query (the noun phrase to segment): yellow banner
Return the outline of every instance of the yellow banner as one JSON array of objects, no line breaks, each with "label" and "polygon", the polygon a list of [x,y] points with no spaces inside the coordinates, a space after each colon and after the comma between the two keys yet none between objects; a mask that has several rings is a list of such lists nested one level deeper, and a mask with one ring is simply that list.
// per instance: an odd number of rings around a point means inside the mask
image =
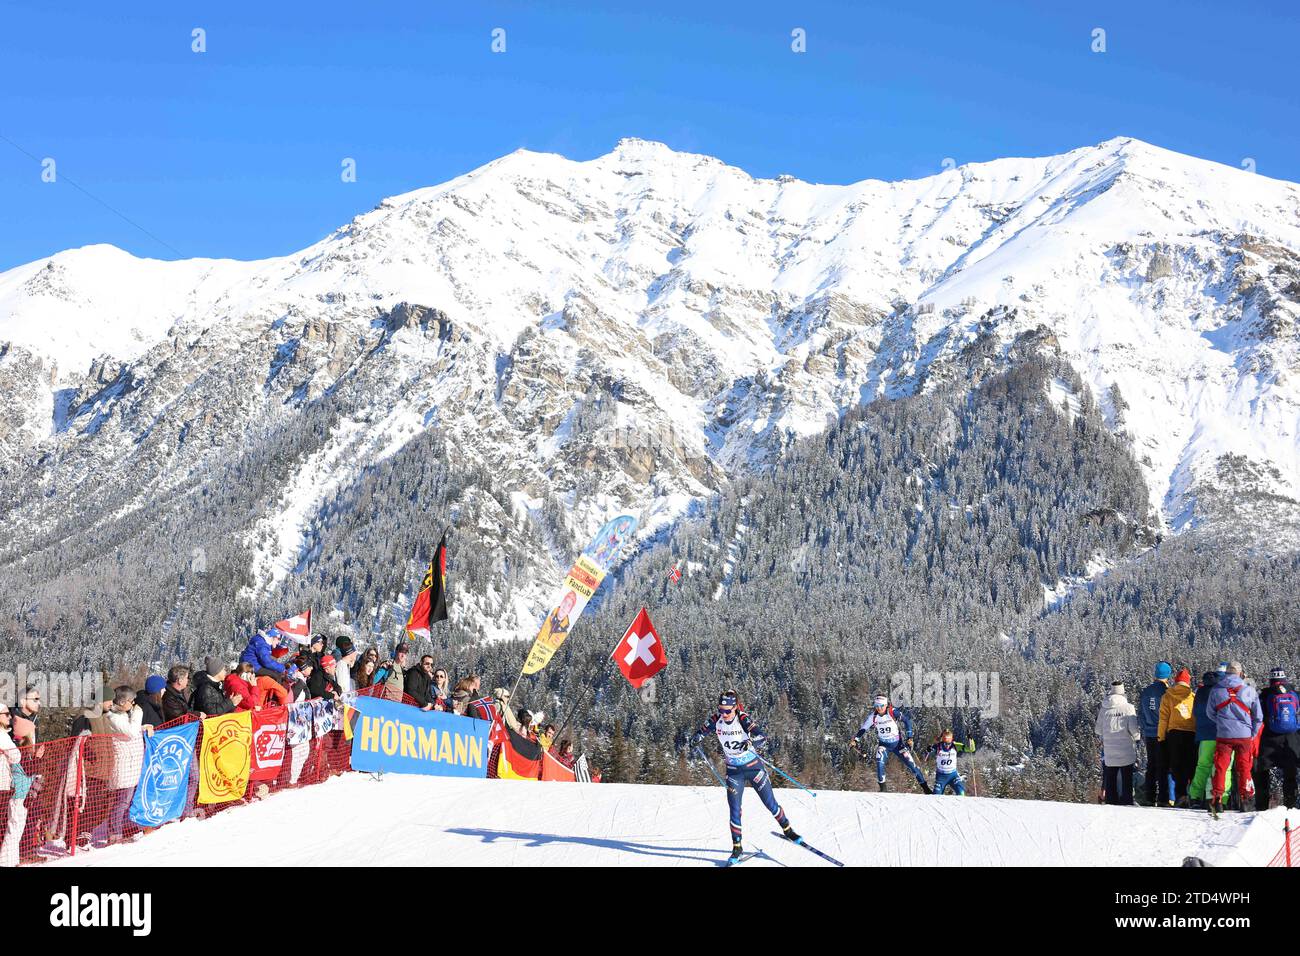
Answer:
[{"label": "yellow banner", "polygon": [[528,675],[538,672],[546,666],[567,637],[574,623],[583,610],[605,576],[605,571],[594,564],[586,555],[581,555],[565,579],[560,600],[544,621],[523,668],[523,674]]},{"label": "yellow banner", "polygon": [[198,795],[197,800],[199,804],[217,804],[241,799],[245,794],[251,770],[252,714],[249,710],[204,719]]},{"label": "yellow banner", "polygon": [[605,524],[569,570],[555,606],[545,619],[525,662],[521,675],[532,675],[546,666],[567,637],[571,629],[600,585],[625,543],[630,540],[637,526],[637,519],[629,515],[623,515]]}]

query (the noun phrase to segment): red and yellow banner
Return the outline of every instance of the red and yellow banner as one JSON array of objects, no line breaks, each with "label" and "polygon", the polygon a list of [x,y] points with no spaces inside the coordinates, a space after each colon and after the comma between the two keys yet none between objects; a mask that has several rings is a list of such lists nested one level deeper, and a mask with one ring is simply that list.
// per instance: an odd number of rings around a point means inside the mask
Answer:
[{"label": "red and yellow banner", "polygon": [[204,719],[198,795],[198,804],[223,803],[241,799],[246,793],[251,767],[252,725],[252,711],[242,711]]}]

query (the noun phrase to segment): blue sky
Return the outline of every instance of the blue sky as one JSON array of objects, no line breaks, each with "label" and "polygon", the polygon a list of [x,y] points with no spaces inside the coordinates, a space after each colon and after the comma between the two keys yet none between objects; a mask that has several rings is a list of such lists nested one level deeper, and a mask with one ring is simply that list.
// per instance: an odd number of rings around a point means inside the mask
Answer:
[{"label": "blue sky", "polygon": [[[1236,166],[1250,156],[1261,174],[1300,181],[1300,123],[1295,78],[1300,7],[1286,3],[1124,2],[918,5],[865,3],[461,3],[230,3],[216,4],[13,4],[0,13],[0,270],[72,246],[109,241],[138,255],[262,257],[301,249],[388,195],[446,180],[521,146],[586,159],[605,153],[624,135],[661,140],[676,148],[713,154],[760,177],[786,173],[817,182],[912,178],[937,172],[946,156],[961,162],[1060,152],[1122,134]],[[191,52],[191,30],[206,30],[207,53]],[[357,182],[340,181],[343,158],[356,159]],[[41,182],[43,158],[56,160],[56,183]],[[807,53],[790,50],[794,28],[806,30]],[[1091,52],[1093,29],[1106,30],[1106,53]],[[491,52],[493,29],[505,29],[506,52]]]}]

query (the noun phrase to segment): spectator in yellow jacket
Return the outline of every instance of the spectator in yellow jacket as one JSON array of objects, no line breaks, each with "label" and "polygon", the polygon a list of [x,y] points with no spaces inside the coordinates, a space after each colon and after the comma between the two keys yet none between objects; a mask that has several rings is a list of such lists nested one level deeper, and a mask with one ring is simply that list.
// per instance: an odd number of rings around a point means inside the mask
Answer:
[{"label": "spectator in yellow jacket", "polygon": [[1191,673],[1185,667],[1176,675],[1174,685],[1162,696],[1157,737],[1164,744],[1170,775],[1174,778],[1176,806],[1189,807],[1189,788],[1196,769],[1198,753],[1196,743],[1194,706],[1195,692],[1191,689]]}]

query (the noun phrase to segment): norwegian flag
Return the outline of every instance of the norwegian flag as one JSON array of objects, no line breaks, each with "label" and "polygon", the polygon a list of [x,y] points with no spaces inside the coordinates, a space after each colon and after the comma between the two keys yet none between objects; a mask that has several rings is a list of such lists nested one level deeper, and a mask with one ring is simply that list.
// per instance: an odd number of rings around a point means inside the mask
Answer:
[{"label": "norwegian flag", "polygon": [[668,574],[669,578],[674,584],[680,582],[682,575],[679,563],[671,568]]},{"label": "norwegian flag", "polygon": [[622,673],[632,686],[637,689],[666,666],[667,662],[665,649],[651,622],[647,610],[643,607],[611,655]]},{"label": "norwegian flag", "polygon": [[274,628],[279,631],[281,635],[288,638],[301,645],[306,645],[310,643],[311,622],[311,609],[305,612],[275,623]]}]

